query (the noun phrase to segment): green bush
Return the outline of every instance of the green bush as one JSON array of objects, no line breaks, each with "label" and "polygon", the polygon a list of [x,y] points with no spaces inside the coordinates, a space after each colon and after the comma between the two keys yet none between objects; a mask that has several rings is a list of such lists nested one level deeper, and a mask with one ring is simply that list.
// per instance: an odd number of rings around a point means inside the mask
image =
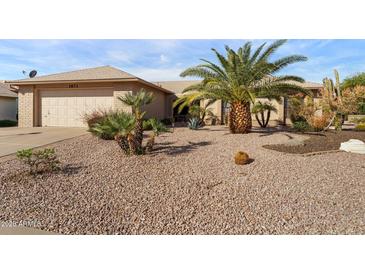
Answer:
[{"label": "green bush", "polygon": [[17,126],[17,121],[7,120],[0,120],[0,127],[10,127]]},{"label": "green bush", "polygon": [[294,122],[292,128],[296,131],[302,132],[309,131],[310,129],[310,128],[309,124],[305,121],[296,121],[298,122]]},{"label": "green bush", "polygon": [[355,130],[360,131],[365,131],[365,123],[361,123],[357,125],[356,124]]},{"label": "green bush", "polygon": [[60,163],[55,152],[54,148],[47,148],[42,150],[33,151],[33,149],[26,149],[17,151],[16,155],[18,159],[28,166],[30,174],[37,174],[43,172],[49,172],[54,171],[59,169],[59,165]]}]

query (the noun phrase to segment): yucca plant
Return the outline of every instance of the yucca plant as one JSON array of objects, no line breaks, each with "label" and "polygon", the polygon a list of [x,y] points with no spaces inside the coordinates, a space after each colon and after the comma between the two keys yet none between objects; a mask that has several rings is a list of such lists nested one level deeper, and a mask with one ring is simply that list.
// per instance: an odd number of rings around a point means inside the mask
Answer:
[{"label": "yucca plant", "polygon": [[297,55],[287,56],[274,61],[270,60],[275,52],[287,41],[285,40],[278,40],[265,48],[266,43],[262,44],[256,50],[252,51],[252,46],[250,42],[245,43],[242,47],[235,51],[227,46],[225,48],[226,52],[225,56],[214,49],[212,49],[218,59],[218,63],[214,63],[205,59],[201,59],[203,63],[197,66],[189,68],[181,73],[181,77],[197,77],[202,79],[201,83],[190,86],[183,91],[186,94],[175,101],[174,105],[179,106],[179,110],[194,103],[203,99],[216,100],[221,100],[226,103],[230,103],[229,124],[231,133],[246,133],[250,131],[252,125],[250,105],[254,103],[256,98],[280,99],[281,96],[286,96],[292,94],[303,93],[308,94],[309,92],[297,84],[305,82],[302,78],[290,75],[277,76],[278,72],[289,65],[295,63],[307,60],[305,56]]},{"label": "yucca plant", "polygon": [[118,98],[121,101],[126,105],[131,106],[133,115],[134,115],[135,119],[135,123],[134,134],[135,142],[136,149],[138,153],[142,153],[143,149],[142,150],[143,132],[143,118],[145,114],[146,113],[142,111],[142,107],[146,105],[151,103],[153,100],[153,95],[152,93],[148,93],[143,89],[142,89],[136,94],[127,94]]},{"label": "yucca plant", "polygon": [[155,118],[152,118],[148,120],[143,122],[143,127],[146,128],[148,128],[147,127],[152,129],[152,133],[149,136],[149,138],[146,145],[145,151],[147,152],[151,152],[155,143],[155,137],[160,135],[161,133],[166,132],[170,132],[170,131],[166,126],[165,124]]},{"label": "yucca plant", "polygon": [[[263,103],[259,101],[260,102],[255,103],[252,109],[252,113],[255,114],[255,117],[261,128],[266,128],[269,122],[271,114],[271,112],[277,112],[277,108],[272,104],[268,102],[265,102]],[[266,116],[265,118],[265,114],[266,112]]]}]

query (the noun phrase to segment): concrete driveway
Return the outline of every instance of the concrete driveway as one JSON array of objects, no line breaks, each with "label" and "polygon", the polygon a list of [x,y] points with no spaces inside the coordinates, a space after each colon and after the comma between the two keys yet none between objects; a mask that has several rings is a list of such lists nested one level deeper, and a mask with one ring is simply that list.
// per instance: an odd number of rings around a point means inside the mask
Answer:
[{"label": "concrete driveway", "polygon": [[32,148],[46,145],[82,135],[87,133],[86,128],[75,128],[53,127],[46,127],[24,128],[11,127],[7,128],[0,128],[0,157],[15,153],[18,149]]}]

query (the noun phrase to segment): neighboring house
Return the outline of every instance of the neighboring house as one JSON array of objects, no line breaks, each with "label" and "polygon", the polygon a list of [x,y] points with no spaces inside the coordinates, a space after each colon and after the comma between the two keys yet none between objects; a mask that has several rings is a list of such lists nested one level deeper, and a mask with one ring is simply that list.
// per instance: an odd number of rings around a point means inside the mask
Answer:
[{"label": "neighboring house", "polygon": [[2,82],[0,82],[0,120],[9,120],[16,121],[17,111],[17,94],[12,91],[9,84],[6,84]]},{"label": "neighboring house", "polygon": [[172,102],[175,97],[171,91],[123,71],[110,66],[99,67],[74,71],[66,72],[7,82],[13,86],[18,88],[19,112],[19,127],[48,126],[82,127],[86,126],[83,122],[82,116],[87,113],[97,110],[121,109],[130,112],[131,108],[122,104],[118,97],[128,93],[136,93],[142,88],[154,94],[154,98],[153,102],[145,107],[146,114],[146,118],[153,117],[160,119],[168,118],[172,116]]},{"label": "neighboring house", "polygon": [[[185,81],[165,81],[155,82],[155,84],[161,87],[174,92],[177,97],[181,96],[184,89],[189,86],[201,82],[198,80],[189,80]],[[277,108],[278,112],[271,114],[270,125],[285,124],[289,122],[288,116],[287,101],[283,99],[280,103],[276,101],[271,101],[272,104]],[[222,101],[217,101],[208,107],[212,110],[213,114],[217,117],[217,123],[224,123],[226,115],[227,115],[230,107],[222,103]],[[314,95],[314,97],[318,97],[318,95],[322,87],[322,84],[310,82],[306,82],[299,85],[311,91]],[[256,99],[259,101],[268,101],[268,99]],[[256,120],[253,114],[253,123],[256,124]],[[201,106],[204,106],[204,102],[201,102]],[[176,108],[174,111],[175,115],[177,113]]]}]

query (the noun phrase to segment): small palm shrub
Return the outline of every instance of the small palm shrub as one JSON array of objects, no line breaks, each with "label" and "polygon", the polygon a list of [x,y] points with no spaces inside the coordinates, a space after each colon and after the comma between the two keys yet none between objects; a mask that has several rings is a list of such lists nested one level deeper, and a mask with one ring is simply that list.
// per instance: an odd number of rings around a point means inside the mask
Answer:
[{"label": "small palm shrub", "polygon": [[192,130],[196,130],[200,128],[201,126],[201,122],[199,118],[195,117],[189,119],[187,124],[188,128]]},{"label": "small palm shrub", "polygon": [[28,166],[30,174],[34,175],[40,173],[45,172],[49,172],[57,170],[60,168],[59,165],[60,163],[55,152],[54,148],[46,148],[46,149],[35,151],[31,149],[18,150],[16,155],[18,159]]},{"label": "small palm shrub", "polygon": [[295,131],[303,132],[311,130],[310,129],[310,128],[309,124],[305,121],[297,121],[293,123],[293,126],[292,126]]},{"label": "small palm shrub", "polygon": [[[258,102],[256,103],[255,103],[251,111],[254,114],[257,121],[262,128],[266,128],[270,120],[271,112],[277,112],[277,108],[272,104],[267,102],[261,103],[263,102]],[[266,112],[266,116],[265,118],[265,114]]]},{"label": "small palm shrub", "polygon": [[152,118],[144,122],[143,125],[144,128],[151,128],[152,132],[149,136],[145,149],[146,152],[151,152],[155,143],[155,137],[160,135],[161,133],[165,132],[169,132],[169,130],[164,123],[163,123],[155,118]]},{"label": "small palm shrub", "polygon": [[90,132],[94,135],[100,138],[107,139],[115,139],[122,150],[126,154],[135,154],[142,153],[136,151],[137,149],[135,143],[134,132],[136,122],[134,116],[128,113],[122,112],[115,112],[103,118],[100,122],[95,124],[90,128]]}]

